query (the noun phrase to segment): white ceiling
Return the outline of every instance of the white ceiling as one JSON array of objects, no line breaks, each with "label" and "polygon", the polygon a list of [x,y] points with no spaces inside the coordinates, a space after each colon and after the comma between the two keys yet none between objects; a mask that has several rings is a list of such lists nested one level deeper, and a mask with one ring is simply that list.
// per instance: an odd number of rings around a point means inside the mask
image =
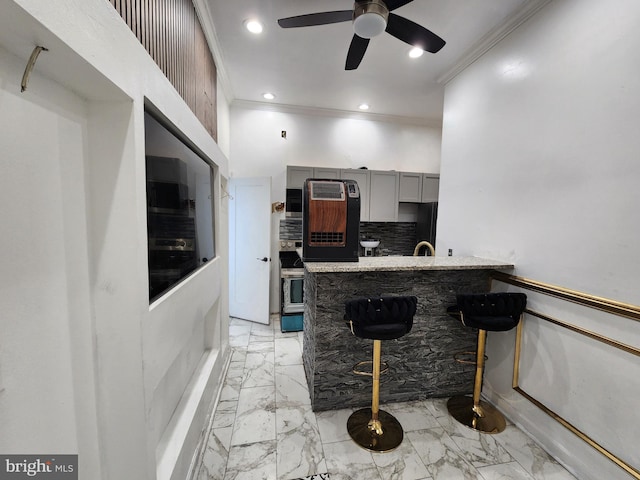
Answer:
[{"label": "white ceiling", "polygon": [[[367,103],[371,106],[369,113],[412,119],[419,122],[440,122],[442,117],[444,83],[460,66],[473,60],[475,51],[482,51],[549,0],[416,0],[394,11],[441,36],[448,43],[436,54],[426,53],[418,59],[408,58],[409,46],[386,33],[372,39],[362,62],[357,70],[345,71],[344,66],[347,52],[353,33],[351,22],[309,27],[285,29],[278,27],[277,18],[327,11],[352,9],[353,3],[349,0],[206,0],[207,15],[212,19],[216,47],[215,52],[227,93],[233,101],[263,102],[262,93],[273,92],[277,97],[273,102],[281,105],[349,111],[357,111],[358,104]],[[250,18],[258,18],[264,25],[263,34],[253,35],[245,29],[243,23]]]}]

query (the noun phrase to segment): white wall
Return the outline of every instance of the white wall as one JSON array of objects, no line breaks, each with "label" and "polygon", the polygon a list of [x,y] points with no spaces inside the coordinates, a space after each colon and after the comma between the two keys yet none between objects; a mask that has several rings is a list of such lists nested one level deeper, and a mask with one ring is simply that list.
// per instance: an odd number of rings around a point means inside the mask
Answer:
[{"label": "white wall", "polygon": [[[640,5],[637,1],[557,0],[547,6],[447,85],[445,97],[437,252],[452,248],[455,255],[475,255],[513,261],[516,275],[636,305],[640,304],[640,283],[638,279],[640,225],[638,218],[640,167],[639,161],[640,64],[636,61],[640,45],[637,27],[640,20]],[[637,437],[635,406],[640,395],[640,368],[635,357],[552,327],[532,317],[525,322],[525,342],[521,376],[522,387],[638,469],[640,465]],[[513,334],[489,334],[489,364],[483,391],[583,479],[630,478],[622,470],[583,443],[511,389]],[[640,346],[640,324],[632,320],[616,318],[529,293],[531,308],[632,345]]]},{"label": "white wall", "polygon": [[[272,202],[285,201],[286,167],[292,165],[345,168],[355,168],[366,167],[373,170],[391,170],[439,173],[441,130],[439,126],[429,126],[378,120],[371,116],[308,111],[290,109],[264,108],[233,104],[231,108],[231,127],[230,172],[233,177],[247,177],[268,176],[272,177]],[[273,213],[272,218],[272,264],[270,312],[279,312],[278,243],[279,221],[284,218],[284,213]],[[281,135],[281,131],[286,131],[286,140]]]},{"label": "white wall", "polygon": [[[146,194],[144,156],[144,103],[146,98],[214,162],[216,196],[220,196],[219,180],[228,175],[226,158],[107,1],[97,0],[59,0],[47,2],[20,0],[3,2],[0,11],[0,169],[0,194],[4,205],[0,235],[4,250],[0,299],[3,308],[0,359],[0,421],[6,434],[0,435],[0,451],[11,453],[79,453],[80,470],[92,478],[185,478],[229,354],[226,292],[226,215],[224,202],[216,201],[217,256],[160,301],[148,305],[146,236]],[[21,95],[19,83],[34,42],[50,48],[39,57],[27,90]]]},{"label": "white wall", "polygon": [[[0,422],[3,426],[0,450],[10,453],[45,452],[75,453],[78,448],[74,400],[73,355],[69,323],[74,324],[81,318],[89,318],[88,277],[86,270],[73,263],[74,256],[86,255],[86,244],[76,242],[71,238],[86,239],[86,222],[81,208],[73,208],[73,202],[85,203],[83,192],[69,186],[83,183],[83,154],[82,141],[87,129],[87,106],[84,101],[61,87],[36,77],[32,81],[33,90],[46,90],[46,95],[32,95],[27,102],[18,94],[22,62],[0,48],[0,149],[2,156],[0,163],[0,197],[3,207],[0,245],[5,253],[0,258],[1,281],[0,302],[3,312],[0,318],[2,334],[0,353]],[[69,297],[69,289],[74,287],[78,302]],[[34,132],[38,132],[38,142],[34,142]],[[47,402],[41,402],[45,391]],[[44,235],[48,242],[40,241]]]}]

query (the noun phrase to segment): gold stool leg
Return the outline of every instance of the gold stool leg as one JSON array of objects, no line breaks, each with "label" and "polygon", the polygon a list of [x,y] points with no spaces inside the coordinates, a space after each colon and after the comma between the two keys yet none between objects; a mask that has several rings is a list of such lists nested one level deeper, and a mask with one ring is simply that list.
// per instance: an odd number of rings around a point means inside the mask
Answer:
[{"label": "gold stool leg", "polygon": [[474,384],[473,396],[456,396],[449,399],[447,406],[449,413],[459,422],[472,429],[485,433],[501,433],[506,427],[506,422],[502,414],[491,405],[479,399],[482,388],[486,341],[486,330],[479,330],[478,335],[478,342],[476,360],[476,370]]},{"label": "gold stool leg", "polygon": [[379,409],[379,394],[381,351],[381,340],[374,340],[373,347],[373,377],[372,400],[371,408],[360,409],[350,416],[347,423],[347,429],[352,439],[360,446],[366,449],[377,452],[386,452],[397,448],[403,440],[403,431],[399,422],[391,414]]}]

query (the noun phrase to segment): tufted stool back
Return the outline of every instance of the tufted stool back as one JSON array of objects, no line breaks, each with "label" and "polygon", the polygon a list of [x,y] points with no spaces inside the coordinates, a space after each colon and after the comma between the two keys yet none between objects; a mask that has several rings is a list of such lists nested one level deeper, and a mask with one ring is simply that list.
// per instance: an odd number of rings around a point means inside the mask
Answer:
[{"label": "tufted stool back", "polygon": [[457,295],[457,303],[456,308],[461,314],[461,318],[465,326],[491,331],[507,331],[517,326],[522,314],[526,307],[527,298],[525,294],[521,293],[517,293],[499,292],[500,293],[477,294],[461,294]]},{"label": "tufted stool back", "polygon": [[[464,425],[478,432],[494,434],[502,432],[506,427],[506,421],[501,412],[488,402],[481,400],[481,396],[485,359],[486,339],[488,331],[506,331],[518,326],[523,313],[526,307],[527,299],[525,294],[519,293],[499,292],[501,293],[471,294],[460,294],[456,296],[457,304],[447,309],[449,314],[460,319],[465,326],[478,329],[477,352],[459,352],[463,354],[475,354],[475,360],[476,369],[472,396],[458,395],[450,398],[447,403],[447,408],[450,414],[458,421]],[[460,359],[457,354],[454,358],[461,363],[473,363]]]},{"label": "tufted stool back", "polygon": [[378,340],[387,340],[400,338],[411,331],[417,306],[417,298],[413,296],[385,296],[379,297],[353,299],[345,303],[345,319],[350,322],[352,333],[359,338]]}]

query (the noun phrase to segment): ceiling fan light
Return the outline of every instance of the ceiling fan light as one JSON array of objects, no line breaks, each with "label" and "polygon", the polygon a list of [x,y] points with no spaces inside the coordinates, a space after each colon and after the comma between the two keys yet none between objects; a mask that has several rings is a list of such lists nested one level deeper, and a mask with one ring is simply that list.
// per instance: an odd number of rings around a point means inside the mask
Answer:
[{"label": "ceiling fan light", "polygon": [[353,22],[353,27],[356,35],[365,39],[369,39],[381,34],[386,30],[389,12],[385,4],[382,0],[366,0],[361,2],[356,2],[354,7]]},{"label": "ceiling fan light", "polygon": [[362,38],[369,39],[381,34],[385,31],[387,24],[386,19],[378,13],[374,12],[369,12],[356,17],[353,23],[355,33]]}]

